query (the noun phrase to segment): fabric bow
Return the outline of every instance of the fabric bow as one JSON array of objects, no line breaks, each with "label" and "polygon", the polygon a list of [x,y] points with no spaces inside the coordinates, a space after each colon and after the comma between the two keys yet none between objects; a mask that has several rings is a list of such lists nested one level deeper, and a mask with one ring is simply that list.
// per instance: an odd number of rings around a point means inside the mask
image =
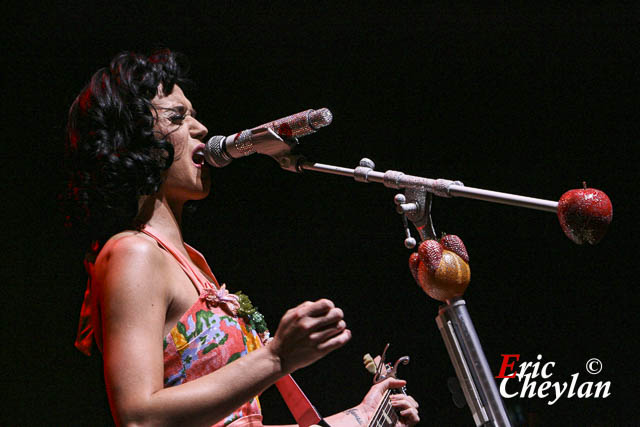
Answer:
[{"label": "fabric bow", "polygon": [[202,299],[209,305],[216,307],[220,306],[223,309],[234,316],[237,316],[238,311],[240,304],[236,295],[229,293],[226,289],[226,284],[223,284],[218,290],[214,287],[204,289],[200,297]]}]

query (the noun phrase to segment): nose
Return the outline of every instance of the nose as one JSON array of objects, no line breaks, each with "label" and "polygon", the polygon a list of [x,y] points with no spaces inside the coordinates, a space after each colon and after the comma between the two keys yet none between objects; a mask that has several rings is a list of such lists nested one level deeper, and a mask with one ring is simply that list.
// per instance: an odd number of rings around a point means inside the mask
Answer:
[{"label": "nose", "polygon": [[197,119],[193,118],[192,124],[190,128],[190,133],[193,138],[200,140],[204,140],[204,139],[208,133],[208,129],[200,122]]}]

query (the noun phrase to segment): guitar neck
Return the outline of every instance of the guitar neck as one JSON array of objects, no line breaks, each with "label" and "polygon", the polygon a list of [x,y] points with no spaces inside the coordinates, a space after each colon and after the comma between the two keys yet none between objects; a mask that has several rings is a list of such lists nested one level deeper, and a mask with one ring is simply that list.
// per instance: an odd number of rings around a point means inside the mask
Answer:
[{"label": "guitar neck", "polygon": [[368,425],[370,427],[391,427],[395,426],[398,420],[398,417],[396,412],[392,406],[389,398],[392,393],[389,388],[385,393],[382,400],[379,405],[374,415]]}]

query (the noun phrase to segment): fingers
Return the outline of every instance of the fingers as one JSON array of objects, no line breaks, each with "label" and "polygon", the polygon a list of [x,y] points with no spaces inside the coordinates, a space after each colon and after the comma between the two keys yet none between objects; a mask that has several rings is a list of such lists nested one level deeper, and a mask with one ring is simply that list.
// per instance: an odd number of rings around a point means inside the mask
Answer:
[{"label": "fingers", "polygon": [[315,302],[306,302],[293,309],[293,316],[299,320],[302,328],[310,332],[316,331],[328,327],[334,328],[339,322],[343,320],[344,314],[340,308],[335,307],[334,303],[327,299],[321,299]]},{"label": "fingers", "polygon": [[400,418],[403,423],[409,426],[412,426],[418,424],[420,420],[419,414],[417,409],[415,408],[409,408],[411,409],[407,409],[400,412]]},{"label": "fingers", "polygon": [[420,420],[418,410],[419,405],[412,396],[407,395],[403,394],[396,394],[390,396],[390,402],[393,407],[397,410],[400,416],[402,422],[408,425],[413,425],[417,424]]},{"label": "fingers", "polygon": [[346,328],[346,323],[344,320],[340,320],[340,321],[327,327],[316,332],[310,333],[310,339],[315,342],[320,342],[324,341],[341,332]]},{"label": "fingers", "polygon": [[343,311],[339,308],[334,307],[322,316],[316,317],[308,317],[305,321],[305,325],[310,331],[314,331],[322,329],[329,327],[334,327],[342,321],[343,322],[344,315]]},{"label": "fingers", "polygon": [[399,409],[418,408],[419,405],[412,396],[403,393],[394,394],[390,395],[390,400],[393,406]]},{"label": "fingers", "polygon": [[[406,381],[393,378],[388,378],[383,381],[373,386],[365,396],[362,402],[359,406],[370,420],[373,417],[384,396],[386,396],[388,389],[400,388],[406,385]],[[399,416],[399,422],[395,425],[404,427],[416,425],[420,420],[418,413],[418,404],[414,398],[403,393],[389,394],[389,401],[396,410]]]},{"label": "fingers", "polygon": [[321,299],[314,302],[305,302],[296,308],[300,308],[300,314],[303,316],[309,316],[313,317],[322,316],[328,312],[335,307],[334,303],[327,299]]},{"label": "fingers", "polygon": [[344,315],[343,311],[335,306],[333,302],[327,299],[321,299],[314,302],[307,301],[287,311],[282,318],[275,335],[271,350],[280,357],[284,371],[291,372],[312,363],[332,351],[346,344],[351,338],[351,333],[343,319]]},{"label": "fingers", "polygon": [[304,310],[307,310],[308,316],[304,323],[305,328],[312,332],[309,337],[311,341],[317,343],[317,349],[324,353],[330,352],[346,344],[351,338],[351,331],[346,328],[346,323],[343,319],[344,315],[343,311],[335,306],[332,301],[326,299],[322,299],[304,307]]},{"label": "fingers", "polygon": [[348,329],[346,329],[338,335],[328,340],[318,344],[317,349],[325,354],[343,346],[351,339],[351,331]]}]

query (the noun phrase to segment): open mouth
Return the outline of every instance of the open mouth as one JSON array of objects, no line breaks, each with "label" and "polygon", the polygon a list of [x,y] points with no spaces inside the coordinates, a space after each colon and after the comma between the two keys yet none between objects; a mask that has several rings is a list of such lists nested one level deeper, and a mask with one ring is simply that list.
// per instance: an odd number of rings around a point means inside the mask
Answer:
[{"label": "open mouth", "polygon": [[205,157],[204,152],[205,146],[204,144],[200,144],[193,152],[192,156],[192,160],[194,164],[198,167],[202,167],[205,163]]}]

